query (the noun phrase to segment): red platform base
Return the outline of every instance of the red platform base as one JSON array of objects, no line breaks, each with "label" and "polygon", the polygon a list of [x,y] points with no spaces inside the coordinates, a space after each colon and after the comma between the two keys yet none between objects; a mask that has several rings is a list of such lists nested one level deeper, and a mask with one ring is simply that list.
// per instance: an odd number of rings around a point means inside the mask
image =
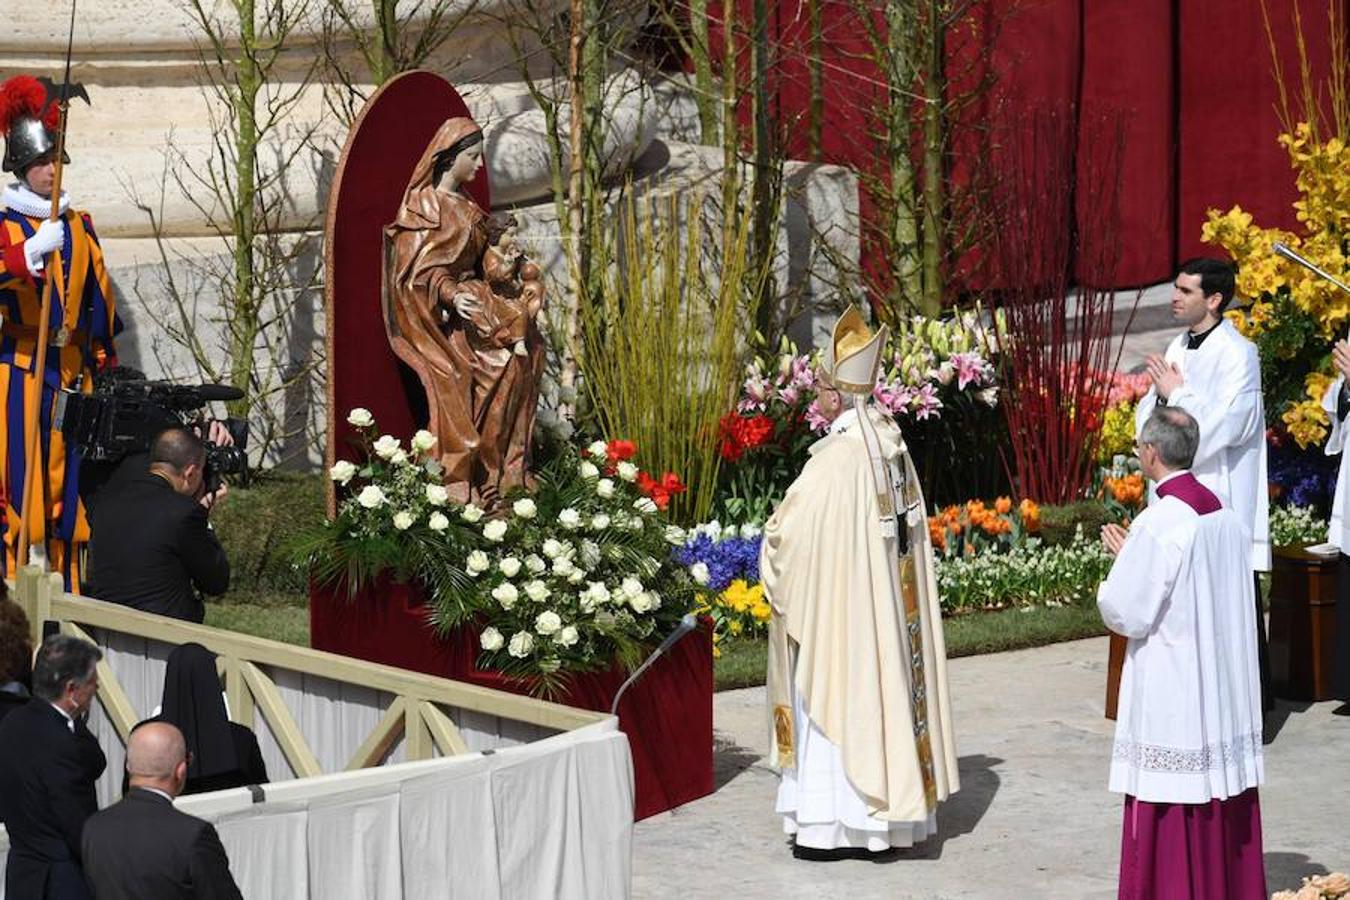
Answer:
[{"label": "red platform base", "polygon": [[[636,818],[640,820],[709,794],[713,791],[712,678],[711,631],[706,623],[700,630],[686,637],[625,693],[619,709],[619,725],[629,739],[636,783]],[[416,587],[392,584],[358,594],[354,599],[313,586],[310,593],[311,644],[314,648],[517,693],[525,693],[525,688],[493,671],[475,669],[477,634],[464,628],[445,640],[438,639],[426,623],[426,611]],[[607,711],[626,674],[618,669],[576,676],[560,702],[582,708]]]}]

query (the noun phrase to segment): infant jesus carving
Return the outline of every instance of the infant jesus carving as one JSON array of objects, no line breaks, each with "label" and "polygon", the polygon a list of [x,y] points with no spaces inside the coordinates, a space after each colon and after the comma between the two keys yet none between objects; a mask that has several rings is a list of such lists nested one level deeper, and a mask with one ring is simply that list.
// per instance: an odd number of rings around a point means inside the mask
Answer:
[{"label": "infant jesus carving", "polygon": [[487,217],[485,224],[488,244],[481,259],[482,278],[489,283],[494,301],[469,318],[469,322],[478,341],[493,348],[511,348],[516,356],[529,356],[526,340],[530,324],[542,309],[545,301],[545,288],[540,267],[525,256],[516,241],[518,224],[515,216],[505,213],[495,213]]}]

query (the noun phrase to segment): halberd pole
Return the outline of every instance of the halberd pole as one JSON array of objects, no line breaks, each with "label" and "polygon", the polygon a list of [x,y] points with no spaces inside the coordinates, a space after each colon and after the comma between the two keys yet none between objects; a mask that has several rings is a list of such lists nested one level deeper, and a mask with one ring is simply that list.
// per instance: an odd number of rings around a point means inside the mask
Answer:
[{"label": "halberd pole", "polygon": [[[38,514],[43,516],[43,540],[47,540],[50,524],[47,520],[47,465],[43,450],[41,414],[46,375],[46,362],[54,282],[63,276],[62,247],[56,247],[46,265],[39,317],[35,338],[33,393],[25,426],[28,445],[18,541],[15,548],[16,569],[23,568],[29,557],[30,513],[35,483],[43,485]],[[63,173],[76,2],[72,0],[65,68],[58,107],[60,113],[54,162],[50,220],[55,221],[60,218],[60,198]]]}]

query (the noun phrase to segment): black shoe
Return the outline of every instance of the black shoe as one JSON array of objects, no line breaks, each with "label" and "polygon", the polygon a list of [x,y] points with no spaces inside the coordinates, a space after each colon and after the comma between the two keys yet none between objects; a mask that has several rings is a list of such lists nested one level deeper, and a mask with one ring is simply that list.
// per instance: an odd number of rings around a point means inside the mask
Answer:
[{"label": "black shoe", "polygon": [[848,860],[871,859],[874,854],[865,848],[846,848],[824,849],[801,846],[794,842],[792,852],[795,859],[819,862],[828,862]]},{"label": "black shoe", "polygon": [[1346,702],[1332,711],[1332,715],[1343,716],[1350,716],[1350,702]]}]

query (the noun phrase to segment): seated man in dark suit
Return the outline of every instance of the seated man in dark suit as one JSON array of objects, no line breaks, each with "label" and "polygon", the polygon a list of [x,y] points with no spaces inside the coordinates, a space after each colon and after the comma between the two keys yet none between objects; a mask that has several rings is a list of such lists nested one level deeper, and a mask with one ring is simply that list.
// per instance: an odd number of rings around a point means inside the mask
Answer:
[{"label": "seated man in dark suit", "polygon": [[174,725],[164,722],[145,722],[132,731],[128,741],[126,766],[130,777],[130,791],[121,801],[89,818],[82,833],[85,870],[96,900],[177,900],[181,898],[242,898],[230,870],[227,856],[213,825],[175,809],[172,799],[179,794],[187,778],[188,761],[183,735]]},{"label": "seated man in dark suit", "polygon": [[86,587],[92,597],[150,612],[195,622],[203,621],[205,608],[198,591],[212,595],[223,594],[229,585],[229,562],[208,521],[208,512],[225,490],[203,495],[203,477],[206,455],[202,440],[188,427],[172,426],[159,433],[151,447],[149,470],[105,489],[92,515]]},{"label": "seated man in dark suit", "polygon": [[58,635],[47,638],[38,652],[33,673],[33,700],[8,714],[0,724],[0,819],[7,828],[10,846],[5,875],[5,897],[26,900],[87,900],[89,895],[81,865],[81,833],[86,820],[97,810],[95,783],[106,765],[105,755],[83,721],[99,685],[96,666],[102,654],[93,644],[73,637]]}]

